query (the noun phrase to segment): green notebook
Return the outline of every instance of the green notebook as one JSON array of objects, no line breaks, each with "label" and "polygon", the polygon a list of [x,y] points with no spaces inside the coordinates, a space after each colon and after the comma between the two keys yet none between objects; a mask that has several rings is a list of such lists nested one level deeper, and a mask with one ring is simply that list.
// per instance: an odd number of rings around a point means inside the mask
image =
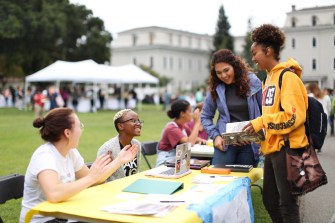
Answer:
[{"label": "green notebook", "polygon": [[140,179],[139,179],[134,182],[122,190],[122,191],[127,192],[139,193],[146,194],[172,194],[177,191],[183,188],[183,183],[181,182],[175,182],[158,180]]}]

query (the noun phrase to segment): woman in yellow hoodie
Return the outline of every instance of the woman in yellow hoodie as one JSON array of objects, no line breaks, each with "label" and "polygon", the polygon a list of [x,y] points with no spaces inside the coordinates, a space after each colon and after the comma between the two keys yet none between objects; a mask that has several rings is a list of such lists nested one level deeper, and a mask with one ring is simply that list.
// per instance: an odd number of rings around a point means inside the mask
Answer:
[{"label": "woman in yellow hoodie", "polygon": [[[299,207],[297,203],[297,197],[291,195],[286,178],[287,178],[284,144],[284,135],[288,135],[290,146],[293,149],[304,149],[308,144],[308,140],[305,134],[305,129],[304,124],[306,117],[306,112],[308,105],[307,93],[303,83],[300,78],[302,73],[302,69],[294,59],[290,59],[286,62],[280,62],[280,52],[284,45],[285,39],[285,35],[279,28],[269,24],[264,24],[253,30],[251,38],[253,42],[251,47],[252,59],[259,69],[267,71],[267,78],[263,86],[262,103],[262,116],[250,121],[250,123],[244,127],[244,131],[251,132],[257,132],[263,128],[266,130],[266,139],[261,144],[261,150],[265,156],[264,169],[263,202],[273,222],[300,222],[299,211]],[[278,85],[280,72],[285,68],[289,68],[293,71],[288,71],[283,75],[281,89]]]}]

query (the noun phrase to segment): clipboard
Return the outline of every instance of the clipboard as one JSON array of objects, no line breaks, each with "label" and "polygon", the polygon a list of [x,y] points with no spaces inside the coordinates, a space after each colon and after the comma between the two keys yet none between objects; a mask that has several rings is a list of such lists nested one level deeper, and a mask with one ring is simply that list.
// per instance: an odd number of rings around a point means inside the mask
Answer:
[{"label": "clipboard", "polygon": [[128,192],[146,194],[172,194],[176,192],[181,189],[183,189],[184,185],[182,182],[175,182],[158,180],[142,179],[138,179],[132,183],[122,190],[124,192]]}]

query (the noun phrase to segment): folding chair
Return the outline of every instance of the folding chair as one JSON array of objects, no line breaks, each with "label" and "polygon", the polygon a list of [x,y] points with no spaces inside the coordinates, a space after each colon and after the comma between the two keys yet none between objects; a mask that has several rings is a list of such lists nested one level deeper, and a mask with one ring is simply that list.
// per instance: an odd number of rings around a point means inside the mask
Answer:
[{"label": "folding chair", "polygon": [[[23,197],[24,181],[24,175],[18,174],[10,174],[12,175],[5,176],[1,176],[0,179],[0,204],[4,204],[7,201],[13,199],[18,199],[22,197]],[[0,223],[4,222],[3,221],[0,215]]]},{"label": "folding chair", "polygon": [[145,142],[142,142],[142,147],[141,151],[144,158],[147,164],[150,169],[152,168],[149,161],[148,160],[146,156],[154,155],[157,154],[157,150],[158,142],[156,141],[149,141]]}]

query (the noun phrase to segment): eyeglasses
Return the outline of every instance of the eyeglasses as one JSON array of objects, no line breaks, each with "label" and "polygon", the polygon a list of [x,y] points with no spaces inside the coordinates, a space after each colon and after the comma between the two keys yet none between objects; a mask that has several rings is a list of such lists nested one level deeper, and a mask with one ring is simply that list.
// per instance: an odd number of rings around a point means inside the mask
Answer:
[{"label": "eyeglasses", "polygon": [[84,128],[84,124],[82,123],[80,123],[80,129],[83,130]]},{"label": "eyeglasses", "polygon": [[130,119],[120,122],[121,123],[130,122],[134,124],[141,124],[141,126],[144,122],[144,121],[137,119],[138,120],[134,119]]}]

